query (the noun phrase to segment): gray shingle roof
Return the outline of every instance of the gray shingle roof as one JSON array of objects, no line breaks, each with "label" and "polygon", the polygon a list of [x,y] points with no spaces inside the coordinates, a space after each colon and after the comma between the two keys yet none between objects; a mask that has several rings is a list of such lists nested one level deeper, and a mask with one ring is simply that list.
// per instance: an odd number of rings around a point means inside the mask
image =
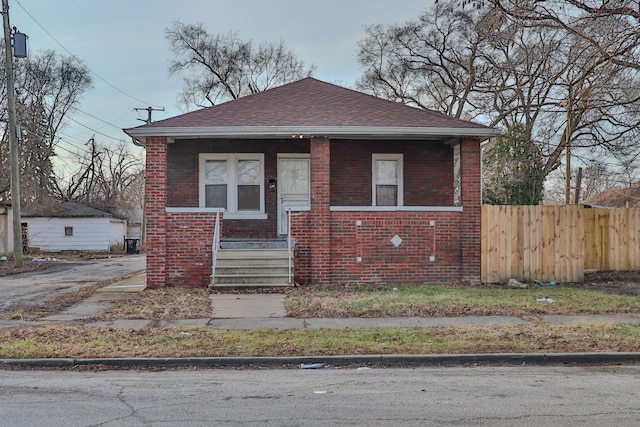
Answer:
[{"label": "gray shingle roof", "polygon": [[44,206],[42,206],[38,209],[30,212],[23,212],[21,216],[26,217],[57,217],[61,218],[68,217],[89,217],[93,218],[102,217],[110,217],[119,218],[116,215],[83,205],[73,202],[63,202],[55,204]]},{"label": "gray shingle roof", "polygon": [[304,79],[262,92],[217,105],[125,130],[132,137],[142,137],[159,135],[170,136],[185,136],[191,132],[204,137],[207,129],[220,135],[229,130],[237,136],[242,130],[269,133],[275,129],[281,129],[283,134],[296,129],[311,129],[319,133],[332,134],[340,129],[361,130],[365,133],[376,133],[376,129],[384,129],[387,134],[392,129],[426,133],[428,129],[441,131],[456,129],[451,134],[461,133],[488,136],[495,134],[495,130],[480,124],[458,119],[436,112],[404,105],[308,77]]},{"label": "gray shingle roof", "polygon": [[627,202],[629,202],[631,207],[636,207],[640,206],[640,187],[632,187],[621,189],[611,189],[594,195],[584,202],[585,205],[597,206],[600,207],[623,208],[627,206]]}]

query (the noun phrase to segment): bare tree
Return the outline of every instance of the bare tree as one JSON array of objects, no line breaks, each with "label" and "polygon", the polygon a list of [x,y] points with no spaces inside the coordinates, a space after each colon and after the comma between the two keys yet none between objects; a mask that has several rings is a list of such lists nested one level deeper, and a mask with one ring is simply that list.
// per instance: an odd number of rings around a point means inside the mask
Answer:
[{"label": "bare tree", "polygon": [[[545,176],[560,166],[562,154],[571,149],[573,155],[588,160],[606,155],[633,156],[640,125],[638,110],[640,106],[640,74],[610,57],[591,43],[557,26],[527,25],[494,7],[471,11],[440,3],[432,13],[425,13],[419,20],[385,28],[381,26],[368,27],[368,37],[360,43],[360,61],[365,68],[360,87],[391,99],[425,108],[434,108],[457,117],[482,119],[485,123],[506,129],[521,125],[542,154]],[[608,43],[616,44],[611,21],[603,21],[588,30],[589,34],[601,41],[601,47]]]},{"label": "bare tree", "polygon": [[485,41],[482,35],[474,30],[475,25],[473,16],[465,11],[456,10],[450,5],[440,4],[424,14],[417,20],[398,25],[393,25],[386,28],[381,25],[373,25],[366,28],[367,37],[359,43],[358,61],[365,67],[363,75],[358,81],[357,86],[376,95],[410,105],[438,110],[454,117],[473,116],[472,111],[476,108],[471,95],[482,69],[478,55]]},{"label": "bare tree", "polygon": [[180,101],[184,106],[209,106],[224,101],[234,99],[297,80],[312,74],[314,67],[308,67],[290,51],[286,49],[283,42],[275,43],[262,43],[257,46],[251,41],[242,41],[236,33],[210,35],[201,24],[186,24],[176,21],[166,32],[166,38],[175,57],[169,67],[170,74],[182,74],[184,83]]},{"label": "bare tree", "polygon": [[638,53],[640,46],[640,36],[637,30],[640,23],[640,8],[637,0],[544,0],[487,0],[477,5],[499,9],[506,15],[526,26],[535,26],[559,29],[589,44],[599,55],[617,66],[639,70]]},{"label": "bare tree", "polygon": [[113,148],[98,145],[93,138],[89,141],[90,151],[77,157],[74,162],[78,166],[76,170],[67,171],[66,177],[59,177],[56,181],[56,195],[58,199],[80,203],[109,212],[133,210],[143,208],[144,190],[145,165],[141,156],[131,151],[131,147],[123,142]]},{"label": "bare tree", "polygon": [[[54,180],[53,159],[57,142],[57,134],[64,125],[69,110],[78,104],[79,98],[92,84],[88,69],[74,58],[61,56],[52,51],[46,51],[30,58],[16,62],[16,88],[17,96],[16,105],[18,123],[20,128],[20,173],[21,195],[23,207],[26,211],[40,203],[45,198],[50,197],[54,189]],[[6,120],[7,108],[5,104],[0,111],[0,125],[3,137],[0,141],[0,167],[5,167],[8,157],[8,144]],[[0,177],[0,200],[10,198],[8,176],[3,173]]]},{"label": "bare tree", "polygon": [[[494,112],[486,111],[493,119],[491,124],[501,124],[507,128],[521,122],[537,140],[541,150],[546,154],[545,172],[549,173],[559,166],[562,153],[569,147],[580,150],[583,157],[590,153],[595,157],[608,153],[629,153],[633,145],[631,135],[635,134],[639,121],[635,112],[640,104],[639,92],[635,88],[639,83],[638,74],[609,61],[588,43],[562,31],[552,28],[523,26],[508,19],[501,19],[499,25],[493,28],[484,20],[479,30],[492,32],[486,36],[491,42],[491,49],[485,53],[487,62],[491,64],[493,79],[478,87],[494,97]],[[495,17],[499,13],[490,13]]]}]

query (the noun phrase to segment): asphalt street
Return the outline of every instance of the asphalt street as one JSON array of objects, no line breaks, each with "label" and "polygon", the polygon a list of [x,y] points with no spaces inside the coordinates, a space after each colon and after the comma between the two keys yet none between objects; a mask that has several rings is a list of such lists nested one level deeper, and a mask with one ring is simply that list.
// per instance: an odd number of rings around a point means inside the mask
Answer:
[{"label": "asphalt street", "polygon": [[640,424],[640,366],[588,367],[519,367],[454,367],[399,369],[371,369],[362,367],[349,369],[203,370],[78,372],[74,371],[0,371],[0,424],[17,427],[39,425],[72,427],[77,426],[129,427],[142,426],[334,426],[354,425],[379,426],[484,426],[555,427],[636,426]]}]

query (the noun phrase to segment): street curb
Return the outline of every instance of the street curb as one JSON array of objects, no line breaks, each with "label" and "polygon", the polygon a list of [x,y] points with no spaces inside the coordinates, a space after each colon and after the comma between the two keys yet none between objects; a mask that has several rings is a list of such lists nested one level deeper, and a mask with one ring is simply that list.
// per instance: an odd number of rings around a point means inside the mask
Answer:
[{"label": "street curb", "polygon": [[206,357],[184,358],[94,358],[79,359],[67,358],[45,359],[0,359],[0,369],[9,367],[31,369],[94,367],[127,368],[165,368],[188,367],[216,368],[237,367],[253,368],[264,367],[303,367],[308,364],[315,368],[360,365],[373,365],[386,367],[453,366],[482,365],[553,365],[626,364],[640,364],[640,352],[607,352],[605,353],[526,353],[456,354],[422,355],[372,355],[265,357]]}]

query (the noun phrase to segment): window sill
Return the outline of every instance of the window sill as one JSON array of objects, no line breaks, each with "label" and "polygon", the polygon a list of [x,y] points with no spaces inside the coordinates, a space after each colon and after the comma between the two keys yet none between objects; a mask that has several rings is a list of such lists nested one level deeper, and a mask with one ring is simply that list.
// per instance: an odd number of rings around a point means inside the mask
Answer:
[{"label": "window sill", "polygon": [[225,212],[223,215],[223,219],[232,220],[264,220],[268,219],[268,215],[264,213],[250,213],[234,212],[236,213]]},{"label": "window sill", "polygon": [[264,220],[268,219],[268,214],[260,212],[226,212],[221,208],[185,207],[166,207],[166,213],[206,213],[215,214],[219,212],[223,214],[223,218],[231,220]]},{"label": "window sill", "polygon": [[463,212],[463,206],[330,206],[330,211],[343,211],[368,212],[385,211],[389,212],[402,211],[413,211],[436,212]]}]

